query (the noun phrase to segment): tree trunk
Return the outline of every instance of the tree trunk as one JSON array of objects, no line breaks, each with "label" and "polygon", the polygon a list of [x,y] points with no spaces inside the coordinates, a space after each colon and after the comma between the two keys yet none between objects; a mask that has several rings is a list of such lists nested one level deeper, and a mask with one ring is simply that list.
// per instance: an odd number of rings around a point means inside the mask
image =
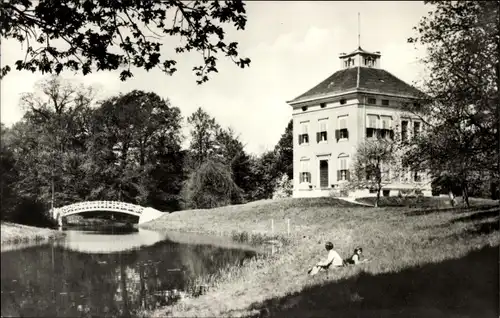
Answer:
[{"label": "tree trunk", "polygon": [[468,187],[466,182],[465,181],[462,185],[462,188],[463,200],[467,207],[468,208],[470,207],[469,200],[468,191]]},{"label": "tree trunk", "polygon": [[381,186],[379,185],[377,190],[377,194],[375,203],[375,207],[378,207],[380,198]]}]

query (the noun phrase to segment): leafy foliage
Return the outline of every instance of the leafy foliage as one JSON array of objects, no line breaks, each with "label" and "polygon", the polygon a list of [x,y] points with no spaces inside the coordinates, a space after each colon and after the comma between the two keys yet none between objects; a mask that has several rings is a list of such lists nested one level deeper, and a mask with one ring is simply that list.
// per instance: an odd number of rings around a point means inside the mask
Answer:
[{"label": "leafy foliage", "polygon": [[428,17],[424,17],[416,29],[418,36],[407,40],[411,43],[419,43],[427,47],[427,56],[424,61],[429,71],[429,76],[423,84],[430,99],[418,109],[428,127],[426,137],[417,139],[415,148],[408,154],[407,159],[413,166],[428,166],[435,178],[453,180],[458,183],[466,202],[468,197],[469,185],[475,177],[489,171],[492,180],[499,178],[500,158],[499,130],[500,118],[498,107],[500,100],[499,90],[500,82],[500,31],[499,27],[500,3],[496,1],[473,2],[469,1],[448,2],[428,1],[436,8]]},{"label": "leafy foliage", "polygon": [[293,192],[293,185],[292,180],[289,179],[287,174],[283,174],[278,180],[276,183],[276,186],[273,193],[273,199],[275,199],[291,197]]},{"label": "leafy foliage", "polygon": [[382,139],[375,140],[366,140],[360,144],[354,157],[352,166],[353,174],[348,186],[357,189],[362,188],[375,189],[377,192],[377,199],[374,204],[377,208],[380,197],[380,193],[383,185],[391,183],[394,176],[398,174],[395,167],[399,166],[395,155],[398,145],[397,141]]},{"label": "leafy foliage", "polygon": [[[173,74],[176,70],[176,60],[165,57],[165,52],[161,50],[166,36],[180,37],[181,43],[171,49],[176,53],[195,51],[202,55],[203,63],[193,68],[199,84],[207,81],[210,73],[217,72],[217,61],[220,54],[232,59],[241,69],[249,65],[251,59],[239,57],[237,42],[226,42],[224,25],[233,24],[237,30],[244,30],[247,19],[244,3],[240,0],[226,1],[195,1],[187,2],[175,0],[154,1],[150,0],[120,1],[82,1],[72,0],[63,2],[47,0],[34,1],[28,0],[12,0],[2,2],[0,8],[2,17],[1,36],[8,39],[12,38],[27,45],[25,58],[16,61],[16,69],[60,74],[65,68],[85,75],[95,71],[103,71],[116,70],[124,66],[119,78],[123,81],[133,76],[132,67],[142,68],[146,70],[158,67],[167,74]],[[11,67],[7,65],[0,70],[3,77],[10,71]]]},{"label": "leafy foliage", "polygon": [[199,168],[192,173],[186,183],[183,193],[184,204],[186,208],[211,208],[218,207],[234,203],[239,203],[241,200],[241,191],[232,179],[231,173],[227,166],[220,163],[209,160],[201,165]]}]

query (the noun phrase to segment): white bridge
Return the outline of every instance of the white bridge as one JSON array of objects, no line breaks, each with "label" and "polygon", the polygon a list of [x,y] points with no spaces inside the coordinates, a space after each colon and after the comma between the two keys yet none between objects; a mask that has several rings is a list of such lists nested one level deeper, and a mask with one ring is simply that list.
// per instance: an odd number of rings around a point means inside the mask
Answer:
[{"label": "white bridge", "polygon": [[128,203],[115,201],[86,201],[72,204],[58,208],[54,208],[51,212],[53,217],[58,221],[59,225],[62,225],[62,218],[72,215],[86,212],[99,211],[105,211],[122,213],[140,217],[139,218],[139,224],[147,222],[162,216],[164,213],[155,209]]}]

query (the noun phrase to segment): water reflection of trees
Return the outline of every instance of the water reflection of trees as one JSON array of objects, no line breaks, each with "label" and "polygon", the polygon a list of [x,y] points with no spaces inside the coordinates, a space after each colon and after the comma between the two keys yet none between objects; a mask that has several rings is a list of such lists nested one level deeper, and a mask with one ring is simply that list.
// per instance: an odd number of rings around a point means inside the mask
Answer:
[{"label": "water reflection of trees", "polygon": [[252,257],[255,253],[234,249],[227,249],[197,245],[187,245],[164,241],[140,250],[108,254],[87,254],[65,250],[61,247],[44,246],[2,253],[1,293],[2,307],[2,316],[59,316],[70,317],[91,316],[108,317],[125,316],[142,309],[152,309],[160,305],[166,305],[175,301],[182,295],[182,291],[193,290],[192,285],[201,277],[214,274],[222,267],[232,264],[240,264],[244,258]]}]

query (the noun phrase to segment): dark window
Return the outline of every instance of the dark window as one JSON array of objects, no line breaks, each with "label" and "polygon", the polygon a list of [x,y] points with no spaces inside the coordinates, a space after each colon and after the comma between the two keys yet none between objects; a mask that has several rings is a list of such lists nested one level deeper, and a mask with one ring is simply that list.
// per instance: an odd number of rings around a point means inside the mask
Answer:
[{"label": "dark window", "polygon": [[346,128],[342,129],[340,129],[339,132],[339,139],[348,139],[348,129]]},{"label": "dark window", "polygon": [[417,137],[419,135],[420,131],[420,122],[414,122],[414,137]]},{"label": "dark window", "polygon": [[401,124],[401,137],[403,141],[406,141],[408,137],[408,121],[404,120]]},{"label": "dark window", "polygon": [[327,141],[327,133],[326,131],[322,131],[321,133],[320,131],[320,141]]},{"label": "dark window", "polygon": [[305,107],[304,105],[302,108],[302,111],[306,111],[307,109],[306,105]]},{"label": "dark window", "polygon": [[299,145],[303,143],[309,143],[309,141],[308,134],[300,134],[299,137]]},{"label": "dark window", "polygon": [[368,98],[367,101],[368,104],[376,104],[376,99],[374,98]]},{"label": "dark window", "polygon": [[343,170],[337,170],[337,180],[339,181],[350,180],[350,175],[349,170],[345,169],[341,169]]},{"label": "dark window", "polygon": [[421,182],[421,177],[418,173],[418,171],[414,171],[413,178],[415,183],[416,182]]},{"label": "dark window", "polygon": [[384,106],[388,106],[389,104],[389,100],[382,100],[382,105]]},{"label": "dark window", "polygon": [[372,128],[368,127],[370,128],[366,128],[366,137],[369,138],[373,138],[376,134],[376,130],[378,129]]},{"label": "dark window", "polygon": [[326,103],[321,103],[320,106],[321,108],[325,108],[326,107]]},{"label": "dark window", "polygon": [[310,177],[310,173],[308,172],[301,172],[300,177],[300,183],[301,183],[305,182],[310,183],[311,178]]},{"label": "dark window", "polygon": [[346,100],[345,99],[341,99],[340,102],[341,106],[342,105],[346,104]]}]

